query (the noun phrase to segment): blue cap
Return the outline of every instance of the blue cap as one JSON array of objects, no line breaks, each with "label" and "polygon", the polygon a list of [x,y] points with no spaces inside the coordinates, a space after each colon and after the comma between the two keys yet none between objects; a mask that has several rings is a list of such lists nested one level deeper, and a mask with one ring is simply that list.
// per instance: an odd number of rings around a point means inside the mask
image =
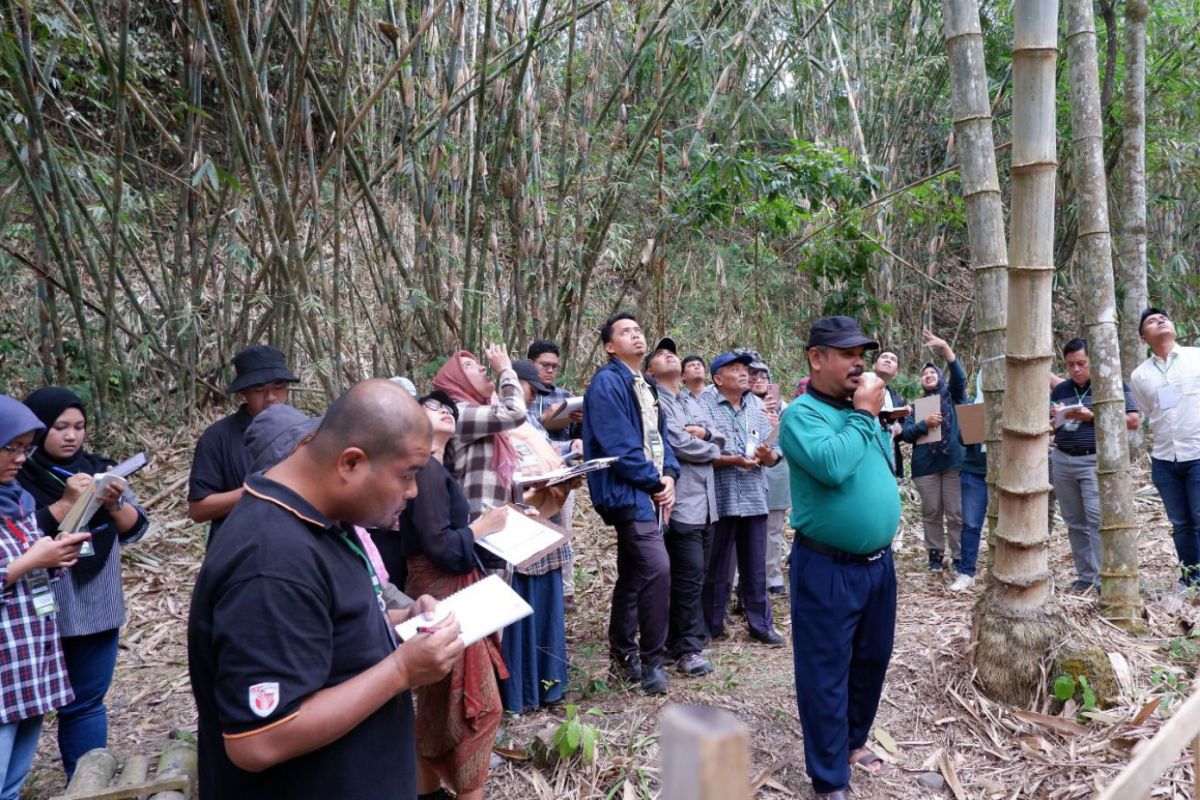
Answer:
[{"label": "blue cap", "polygon": [[756,359],[749,353],[742,353],[726,352],[720,354],[713,359],[710,365],[710,373],[715,375],[718,371],[724,367],[734,363],[741,363],[748,367]]}]

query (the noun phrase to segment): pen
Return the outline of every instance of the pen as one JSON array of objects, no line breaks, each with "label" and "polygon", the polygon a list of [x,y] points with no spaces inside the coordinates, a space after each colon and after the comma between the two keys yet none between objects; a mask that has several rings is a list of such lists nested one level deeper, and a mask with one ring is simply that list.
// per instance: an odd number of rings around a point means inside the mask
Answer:
[{"label": "pen", "polygon": [[65,477],[74,477],[74,473],[64,469],[57,466],[51,466],[51,470]]},{"label": "pen", "polygon": [[428,627],[424,626],[418,626],[417,631],[418,634],[432,634],[437,632],[443,629],[442,627],[432,626]]}]

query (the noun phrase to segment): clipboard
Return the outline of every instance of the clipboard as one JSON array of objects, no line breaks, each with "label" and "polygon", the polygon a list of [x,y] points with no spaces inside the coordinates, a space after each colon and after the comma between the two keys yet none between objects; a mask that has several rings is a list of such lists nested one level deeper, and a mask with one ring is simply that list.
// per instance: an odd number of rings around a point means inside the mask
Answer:
[{"label": "clipboard", "polygon": [[974,404],[963,404],[955,406],[961,439],[964,445],[983,444],[985,436],[985,403],[976,403]]},{"label": "clipboard", "polygon": [[[913,405],[915,414],[918,420],[923,420],[932,414],[940,412],[941,404],[940,395],[934,394],[917,399]],[[945,420],[941,426],[931,429],[928,433],[917,438],[913,444],[922,444],[940,442]]]},{"label": "clipboard", "polygon": [[554,415],[550,417],[551,421],[565,418],[570,416],[574,412],[582,410],[584,401],[583,396],[576,395],[569,398],[562,402]]},{"label": "clipboard", "polygon": [[517,568],[525,567],[545,556],[573,538],[572,532],[539,517],[531,517],[512,504],[508,504],[509,519],[504,528],[477,540],[476,544],[503,559]]}]

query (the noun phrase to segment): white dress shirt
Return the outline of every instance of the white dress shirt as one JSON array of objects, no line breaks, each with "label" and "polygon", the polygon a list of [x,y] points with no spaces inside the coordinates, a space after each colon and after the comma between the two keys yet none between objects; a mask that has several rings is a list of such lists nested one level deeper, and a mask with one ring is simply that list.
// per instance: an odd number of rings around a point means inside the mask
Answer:
[{"label": "white dress shirt", "polygon": [[1200,459],[1200,348],[1175,345],[1165,360],[1153,354],[1135,369],[1131,376],[1130,387],[1140,410],[1145,414],[1154,437],[1152,457],[1163,461],[1182,462]]}]

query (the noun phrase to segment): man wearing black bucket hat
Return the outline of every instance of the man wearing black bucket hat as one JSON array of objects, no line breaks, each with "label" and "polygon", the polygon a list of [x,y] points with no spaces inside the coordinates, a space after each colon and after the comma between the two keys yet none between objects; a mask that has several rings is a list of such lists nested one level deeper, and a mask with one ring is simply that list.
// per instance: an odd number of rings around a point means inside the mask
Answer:
[{"label": "man wearing black bucket hat", "polygon": [[226,392],[231,395],[239,393],[242,403],[236,412],[217,421],[202,434],[196,446],[189,483],[188,502],[189,517],[196,523],[211,522],[209,541],[243,494],[242,486],[250,467],[250,458],[245,447],[244,435],[252,419],[269,406],[288,402],[289,384],[299,381],[287,365],[283,353],[268,345],[254,345],[243,350],[234,357],[235,377]]},{"label": "man wearing black bucket hat", "polygon": [[891,437],[876,421],[883,404],[885,383],[872,374],[865,375],[865,351],[878,349],[878,343],[863,334],[855,320],[839,316],[815,321],[806,346],[811,378],[808,389],[782,413],[780,443],[790,467],[794,540],[790,563],[793,654],[798,706],[804,737],[806,768],[818,799],[847,800],[851,767],[856,764],[877,775],[886,765],[865,746],[878,705],[892,649],[896,611],[896,581],[890,545],[900,518],[900,499],[890,460]]}]

